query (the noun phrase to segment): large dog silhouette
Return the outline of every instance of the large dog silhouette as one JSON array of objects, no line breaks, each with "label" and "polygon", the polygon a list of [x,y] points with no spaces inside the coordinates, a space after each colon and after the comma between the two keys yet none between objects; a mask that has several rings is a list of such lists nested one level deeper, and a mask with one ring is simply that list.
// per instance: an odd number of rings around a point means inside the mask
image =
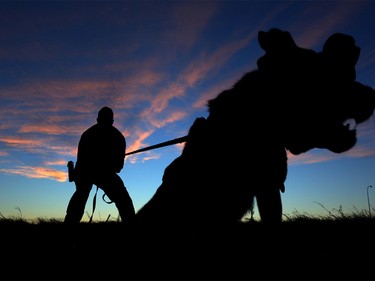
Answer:
[{"label": "large dog silhouette", "polygon": [[335,153],[340,153],[350,150],[356,143],[356,131],[347,120],[358,124],[370,118],[373,113],[375,105],[375,91],[370,87],[357,82],[355,66],[360,54],[360,48],[356,46],[354,38],[346,34],[336,33],[329,37],[320,52],[298,47],[289,32],[274,28],[267,31],[259,31],[258,41],[265,54],[257,60],[257,69],[245,74],[229,89],[219,93],[217,97],[208,101],[207,105],[209,114],[207,118],[197,118],[191,127],[182,153],[165,169],[161,184],[154,195],[136,214],[136,222],[145,225],[205,225],[214,223],[225,224],[238,222],[249,210],[255,197],[262,223],[278,223],[282,221],[282,205],[280,192],[284,192],[284,182],[287,176],[287,150],[295,156],[315,148],[327,149]]}]

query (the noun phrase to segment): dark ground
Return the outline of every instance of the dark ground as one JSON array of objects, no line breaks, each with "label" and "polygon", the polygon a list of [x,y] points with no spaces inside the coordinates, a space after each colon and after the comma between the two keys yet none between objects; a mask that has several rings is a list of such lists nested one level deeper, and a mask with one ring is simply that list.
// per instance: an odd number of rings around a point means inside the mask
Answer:
[{"label": "dark ground", "polygon": [[175,234],[179,231],[172,229],[166,230],[157,227],[148,230],[136,231],[118,223],[84,223],[74,228],[65,226],[60,222],[41,222],[34,224],[17,221],[0,221],[1,248],[0,275],[2,280],[126,280],[354,280],[375,280],[375,219],[362,218],[339,220],[304,220],[285,222],[278,226],[266,226],[259,223],[241,223],[227,228],[221,227],[209,232],[201,230],[195,233]]}]

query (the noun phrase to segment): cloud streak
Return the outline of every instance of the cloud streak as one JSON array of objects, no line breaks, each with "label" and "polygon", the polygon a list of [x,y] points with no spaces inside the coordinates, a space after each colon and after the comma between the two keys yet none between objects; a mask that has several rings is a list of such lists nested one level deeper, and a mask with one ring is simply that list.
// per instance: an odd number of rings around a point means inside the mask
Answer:
[{"label": "cloud streak", "polygon": [[[231,86],[246,72],[257,66],[255,55],[248,55],[246,62],[237,58],[245,52],[252,52],[254,43],[257,47],[256,55],[262,53],[256,41],[258,30],[265,29],[272,24],[294,5],[282,3],[271,9],[259,20],[232,30],[221,27],[219,37],[206,38],[212,31],[213,24],[219,23],[227,5],[223,2],[174,2],[167,5],[162,3],[156,8],[148,2],[125,5],[120,2],[104,7],[99,2],[88,8],[92,12],[93,18],[88,14],[81,14],[72,3],[55,3],[63,9],[65,16],[54,12],[45,17],[29,22],[31,15],[26,8],[22,10],[12,9],[3,18],[5,23],[0,29],[0,33],[7,42],[6,46],[0,46],[0,58],[7,68],[0,71],[4,78],[0,84],[0,118],[4,121],[0,126],[1,157],[9,159],[22,157],[14,153],[24,151],[31,154],[21,160],[26,166],[19,166],[15,160],[11,169],[2,169],[3,173],[14,173],[18,168],[26,175],[47,175],[50,170],[30,169],[32,165],[39,167],[46,165],[44,159],[51,156],[51,162],[74,157],[80,134],[95,122],[98,109],[105,105],[112,107],[115,113],[115,125],[126,135],[128,146],[127,151],[136,150],[175,135],[186,133],[196,116],[207,113],[206,102]],[[352,13],[363,9],[362,5],[347,5],[325,11],[306,28],[303,24],[291,28],[293,34],[302,47],[320,46],[327,35],[338,29],[341,23],[348,19]],[[329,155],[324,156],[312,153],[290,158],[291,165],[327,161],[335,157]],[[355,158],[373,155],[370,147],[362,143],[348,154]],[[129,162],[135,163],[149,159],[150,155],[129,156]],[[300,15],[302,23],[312,17],[312,10],[306,9]],[[85,22],[100,23],[95,31],[84,26]],[[158,9],[158,13],[151,12],[150,7]],[[144,24],[144,19],[151,19],[148,24]],[[38,9],[28,7],[38,14]],[[9,32],[5,28],[16,28]],[[16,17],[19,25],[14,25]]]},{"label": "cloud streak", "polygon": [[30,178],[44,178],[54,180],[61,182],[65,182],[67,179],[67,173],[62,171],[50,168],[43,167],[23,166],[16,166],[15,168],[11,169],[0,169],[0,172],[16,175],[21,175]]}]

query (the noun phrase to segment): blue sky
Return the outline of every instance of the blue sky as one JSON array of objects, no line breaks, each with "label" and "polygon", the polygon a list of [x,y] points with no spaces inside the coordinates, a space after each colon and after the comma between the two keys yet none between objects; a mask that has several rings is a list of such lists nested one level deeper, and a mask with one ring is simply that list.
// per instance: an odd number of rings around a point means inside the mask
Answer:
[{"label": "blue sky", "polygon": [[[375,88],[375,19],[375,2],[370,1],[1,1],[0,6],[0,145],[0,214],[6,217],[43,218],[63,218],[69,200],[75,188],[74,184],[67,181],[67,161],[76,159],[76,149],[81,133],[96,122],[97,111],[104,106],[110,106],[115,112],[115,125],[127,139],[127,152],[186,135],[196,117],[207,117],[206,102],[223,90],[231,87],[244,73],[255,69],[257,60],[263,53],[257,41],[257,32],[275,27],[289,31],[299,46],[320,51],[325,40],[334,32],[342,32],[353,36],[361,50],[361,56],[356,66],[358,82]],[[289,215],[296,211],[314,215],[327,214],[322,205],[329,210],[340,209],[348,213],[368,209],[366,190],[369,185],[375,186],[375,123],[373,117],[365,123],[357,126],[359,143],[351,150],[341,154],[315,149],[298,156],[289,155],[289,171],[286,183],[286,192],[282,195],[284,214]],[[137,210],[150,199],[160,184],[165,167],[181,153],[182,144],[126,156],[124,170],[120,173]],[[116,208],[98,199],[95,220],[105,220],[109,214],[115,220],[118,215]],[[85,221],[91,213],[93,190],[86,206]],[[375,204],[375,190],[369,188],[370,202]]]}]

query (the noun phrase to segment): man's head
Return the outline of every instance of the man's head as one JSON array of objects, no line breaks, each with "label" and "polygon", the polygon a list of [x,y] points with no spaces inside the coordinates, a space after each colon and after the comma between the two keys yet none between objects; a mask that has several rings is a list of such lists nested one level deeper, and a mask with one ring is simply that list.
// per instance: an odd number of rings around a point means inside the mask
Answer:
[{"label": "man's head", "polygon": [[111,125],[113,124],[114,120],[114,114],[111,108],[110,108],[106,106],[102,108],[101,108],[98,113],[97,122],[98,124]]}]

